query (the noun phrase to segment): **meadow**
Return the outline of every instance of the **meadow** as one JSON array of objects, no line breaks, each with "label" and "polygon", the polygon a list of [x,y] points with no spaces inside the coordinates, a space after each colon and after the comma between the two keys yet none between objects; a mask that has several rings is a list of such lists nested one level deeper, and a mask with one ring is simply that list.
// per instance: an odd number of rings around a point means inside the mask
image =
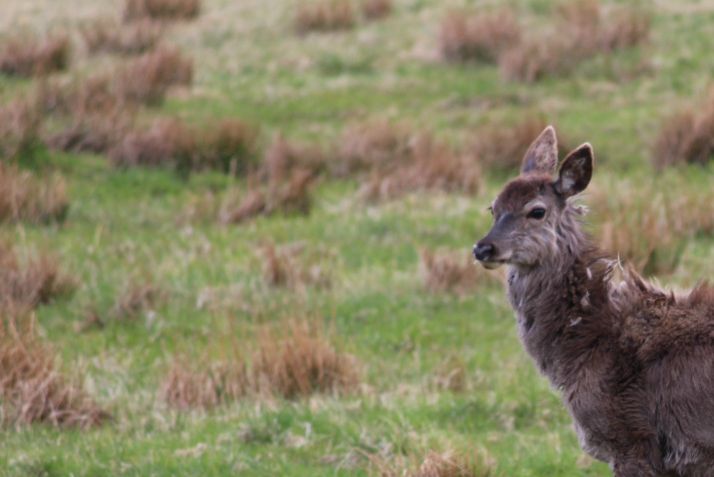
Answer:
[{"label": "meadow", "polygon": [[[647,275],[680,290],[714,276],[714,1],[702,0],[644,2],[513,0],[503,2],[414,0],[377,1],[191,0],[4,0],[0,17],[0,298],[0,476],[182,475],[448,477],[607,476],[610,469],[581,452],[568,413],[521,348],[501,275],[478,268],[471,260],[471,247],[490,227],[489,205],[506,180],[516,174],[524,150],[546,124],[554,124],[565,149],[590,141],[597,157],[593,182],[581,201],[592,209],[586,226],[599,241]],[[162,14],[145,6],[153,3],[185,6]]]}]

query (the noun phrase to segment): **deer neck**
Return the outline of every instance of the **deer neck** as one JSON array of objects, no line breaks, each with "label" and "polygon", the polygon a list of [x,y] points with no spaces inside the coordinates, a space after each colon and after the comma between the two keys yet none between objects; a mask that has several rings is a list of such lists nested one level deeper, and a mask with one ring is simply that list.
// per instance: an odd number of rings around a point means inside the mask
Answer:
[{"label": "deer neck", "polygon": [[577,355],[581,349],[572,345],[575,337],[580,345],[586,341],[598,341],[601,325],[590,326],[598,320],[595,309],[606,304],[601,301],[607,295],[601,292],[601,287],[606,287],[607,267],[601,260],[601,255],[581,230],[577,221],[569,221],[564,224],[564,229],[557,231],[557,252],[537,265],[530,267],[511,266],[509,270],[509,298],[516,313],[519,335],[527,351],[535,361],[542,373],[546,375],[556,387],[564,386],[573,367],[580,362]]}]

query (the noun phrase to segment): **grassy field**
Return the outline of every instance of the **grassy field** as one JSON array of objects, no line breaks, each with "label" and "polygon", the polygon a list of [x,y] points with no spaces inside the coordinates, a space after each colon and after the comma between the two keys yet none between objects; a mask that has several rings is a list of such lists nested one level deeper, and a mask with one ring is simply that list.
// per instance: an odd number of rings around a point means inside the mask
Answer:
[{"label": "grassy field", "polygon": [[[494,476],[606,476],[610,470],[581,453],[568,416],[555,393],[537,373],[517,339],[512,312],[499,282],[485,280],[467,293],[436,293],[425,291],[418,252],[423,248],[469,252],[472,244],[489,228],[490,216],[486,209],[508,175],[486,171],[478,193],[423,192],[369,204],[359,198],[359,179],[325,179],[318,182],[310,215],[274,215],[235,225],[186,219],[187,210],[209,192],[246,184],[246,179],[209,171],[184,177],[166,169],[114,169],[102,155],[53,152],[42,148],[22,166],[38,174],[57,171],[66,179],[70,204],[66,221],[57,225],[2,224],[0,235],[24,256],[50,249],[79,284],[74,294],[37,308],[40,335],[55,349],[68,376],[82,377],[84,389],[113,416],[104,426],[88,430],[55,428],[41,423],[0,429],[0,476],[184,475],[317,476],[378,474],[374,461],[397,467],[420,459],[426,452],[452,449],[475,459]],[[175,90],[162,105],[141,111],[142,119],[169,114],[199,125],[216,118],[237,117],[260,127],[261,147],[279,131],[290,139],[325,145],[338,141],[345,124],[378,118],[429,130],[446,143],[459,146],[486,124],[510,124],[535,111],[554,123],[572,146],[588,140],[597,153],[594,192],[583,199],[594,208],[640,190],[658,194],[637,206],[659,206],[688,196],[704,216],[714,215],[711,194],[714,166],[685,166],[658,172],[650,165],[651,150],[661,121],[670,113],[704,95],[714,73],[714,3],[708,0],[679,2],[663,0],[648,6],[653,16],[651,39],[645,46],[586,59],[572,74],[551,76],[532,84],[502,80],[497,66],[478,63],[454,64],[439,59],[437,39],[440,19],[449,8],[488,2],[398,0],[391,15],[377,22],[361,22],[348,31],[295,35],[292,23],[297,0],[204,0],[200,17],[171,26],[166,39],[194,59],[194,86]],[[323,318],[335,346],[358,359],[363,380],[356,392],[343,395],[317,394],[299,399],[246,398],[208,410],[174,410],[161,399],[160,386],[175,355],[206,361],[232,347],[250,347],[256,327],[292,316]],[[116,16],[119,2],[108,0],[5,0],[0,17],[0,30],[65,28],[74,33],[77,24],[99,16]],[[260,249],[268,242],[281,246],[298,244],[330,278],[330,287],[274,288],[265,283]],[[680,288],[714,276],[714,235],[701,231],[686,237],[677,249],[677,264],[657,278]],[[117,298],[131,285],[151,284],[161,296],[131,319],[114,319]],[[552,5],[546,0],[508,1],[531,29],[547,23]],[[33,82],[0,75],[0,97],[5,101],[31,91]],[[103,67],[115,59],[76,53],[68,77]],[[78,330],[90,309],[103,319],[104,327]],[[607,208],[588,222],[594,231],[607,216]],[[443,385],[454,374],[460,376],[459,386]]]}]

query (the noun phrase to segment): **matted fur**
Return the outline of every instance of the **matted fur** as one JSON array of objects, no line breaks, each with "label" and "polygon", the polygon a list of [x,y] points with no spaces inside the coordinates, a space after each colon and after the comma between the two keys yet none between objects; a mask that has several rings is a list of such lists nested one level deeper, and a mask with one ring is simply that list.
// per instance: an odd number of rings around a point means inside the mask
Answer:
[{"label": "matted fur", "polygon": [[[551,171],[541,169],[525,173],[508,184],[493,204],[496,224],[486,239],[495,247],[490,263],[502,256],[509,265],[508,295],[516,313],[520,339],[540,370],[561,393],[565,404],[572,416],[583,449],[595,458],[608,462],[618,477],[663,476],[709,476],[714,466],[714,325],[714,289],[704,283],[684,295],[676,295],[653,285],[600,250],[581,229],[580,218],[583,212],[569,197],[583,189],[591,169],[581,159],[592,152],[586,144],[565,160],[569,169],[554,180]],[[541,219],[527,218],[532,203],[544,207],[547,214]],[[502,224],[509,213],[508,226]]]}]

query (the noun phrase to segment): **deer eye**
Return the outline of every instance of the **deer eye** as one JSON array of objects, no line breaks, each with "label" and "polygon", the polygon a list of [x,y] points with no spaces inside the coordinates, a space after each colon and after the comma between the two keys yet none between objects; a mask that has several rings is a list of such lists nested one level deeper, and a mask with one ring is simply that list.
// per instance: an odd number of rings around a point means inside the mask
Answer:
[{"label": "deer eye", "polygon": [[539,220],[544,218],[546,212],[545,208],[539,207],[537,207],[528,212],[527,217],[526,218]]}]

